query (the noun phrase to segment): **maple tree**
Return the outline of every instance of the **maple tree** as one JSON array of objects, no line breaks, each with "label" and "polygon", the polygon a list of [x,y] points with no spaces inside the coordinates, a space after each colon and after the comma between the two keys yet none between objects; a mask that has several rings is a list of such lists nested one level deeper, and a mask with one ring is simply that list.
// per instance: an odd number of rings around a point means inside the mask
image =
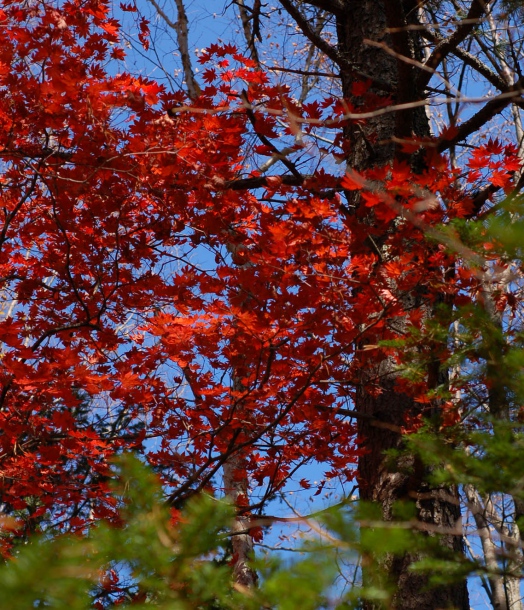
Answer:
[{"label": "maple tree", "polygon": [[[460,551],[458,491],[453,481],[435,487],[424,478],[430,470],[414,452],[402,452],[406,437],[428,419],[441,431],[462,421],[473,427],[486,400],[492,416],[512,421],[518,411],[508,399],[507,380],[495,384],[498,362],[480,349],[465,350],[462,367],[478,360],[487,364],[473,380],[447,374],[459,350],[449,344],[448,326],[468,319],[468,307],[485,308],[491,324],[507,331],[507,317],[519,311],[519,275],[491,239],[468,239],[472,219],[496,216],[503,193],[516,197],[521,189],[519,148],[511,141],[489,138],[458,160],[455,149],[511,104],[520,104],[521,86],[476,65],[474,57],[460,46],[492,14],[488,3],[474,1],[446,39],[402,3],[384,2],[385,19],[366,19],[373,9],[365,2],[352,4],[352,20],[343,2],[281,3],[309,39],[340,71],[341,93],[300,100],[263,70],[253,45],[248,59],[232,44],[214,44],[200,54],[202,81],[185,92],[115,67],[125,58],[121,31],[107,1],[77,0],[57,4],[3,2],[0,17],[2,212],[0,272],[3,308],[1,323],[1,497],[4,514],[17,514],[19,526],[1,539],[7,557],[13,544],[35,532],[81,531],[99,519],[119,520],[117,501],[108,488],[110,457],[129,449],[143,454],[160,475],[174,515],[199,490],[230,494],[238,509],[235,568],[239,582],[254,583],[241,552],[262,536],[260,524],[268,503],[301,466],[313,460],[326,464],[326,476],[360,483],[360,497],[381,503],[384,520],[392,519],[396,500],[412,500],[421,524],[447,527],[441,545]],[[425,111],[431,77],[450,53],[475,68],[501,91],[461,124],[455,116],[439,135],[431,135]],[[401,558],[385,557],[386,570],[401,585],[393,607],[469,607],[464,580],[427,593],[425,577],[408,570],[415,557],[406,552]],[[329,11],[338,32],[338,50],[309,27],[304,10]],[[120,8],[139,19],[139,42],[147,52],[149,25],[131,3]],[[433,47],[422,64],[417,26]],[[335,136],[325,149],[306,146],[305,141],[325,141],[326,129]],[[370,28],[354,28],[356,8]],[[307,153],[310,169],[303,171],[296,158]],[[394,467],[384,449],[401,451]],[[480,397],[470,406],[456,393]],[[410,378],[398,372],[416,363]],[[313,483],[302,477],[299,484],[307,490]],[[265,173],[280,163],[285,172]]]}]

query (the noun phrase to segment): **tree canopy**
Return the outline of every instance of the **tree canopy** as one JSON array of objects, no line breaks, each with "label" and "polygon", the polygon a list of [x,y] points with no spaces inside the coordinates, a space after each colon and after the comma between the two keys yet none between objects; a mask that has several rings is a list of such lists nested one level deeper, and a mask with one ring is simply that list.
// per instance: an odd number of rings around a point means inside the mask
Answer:
[{"label": "tree canopy", "polygon": [[[470,608],[466,578],[476,573],[494,608],[519,608],[522,559],[519,520],[524,514],[520,457],[522,410],[522,120],[522,7],[519,2],[382,0],[236,1],[229,8],[240,29],[200,50],[192,61],[192,21],[182,1],[116,4],[103,0],[3,2],[0,11],[0,291],[0,499],[5,527],[0,541],[8,566],[37,535],[60,541],[63,534],[122,538],[135,517],[122,513],[122,495],[111,491],[114,457],[133,451],[156,472],[173,524],[166,539],[171,553],[189,509],[205,520],[212,509],[194,509],[202,492],[219,504],[226,497],[235,509],[228,536],[221,508],[210,530],[229,539],[231,548],[217,554],[229,562],[236,592],[255,603],[286,604],[263,594],[278,578],[250,565],[254,548],[275,521],[274,502],[292,480],[306,493],[320,493],[329,480],[350,491],[343,516],[330,512],[320,530],[334,532],[337,550],[346,545],[355,556],[348,608]],[[157,599],[134,581],[124,589],[125,568],[104,575],[98,606]],[[232,592],[200,597],[200,582],[182,560],[180,587],[206,608]],[[204,575],[212,542],[188,551]],[[306,465],[316,463],[324,469],[321,483],[310,481]],[[321,607],[329,586],[321,573],[315,607]],[[160,580],[176,590],[176,580],[159,563]],[[165,54],[179,53],[178,73]],[[117,528],[96,530],[102,520]],[[348,508],[358,496],[363,507]],[[255,594],[258,574],[265,583]]]}]

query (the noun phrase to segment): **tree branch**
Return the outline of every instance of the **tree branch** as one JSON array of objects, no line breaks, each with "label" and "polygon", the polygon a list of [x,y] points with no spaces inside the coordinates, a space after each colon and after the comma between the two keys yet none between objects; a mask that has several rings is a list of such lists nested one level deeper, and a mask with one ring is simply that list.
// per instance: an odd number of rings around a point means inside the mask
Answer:
[{"label": "tree branch", "polygon": [[[377,79],[355,68],[353,64],[349,62],[338,52],[337,48],[331,45],[319,35],[314,30],[307,19],[290,0],[279,0],[282,5],[285,9],[295,21],[306,37],[321,51],[337,65],[356,78],[364,80],[370,80],[377,89],[387,92],[393,92],[394,88],[391,84],[379,79]],[[314,6],[320,7],[326,3],[320,2]],[[311,1],[307,3],[313,4]],[[333,10],[328,8],[327,10]]]},{"label": "tree branch", "polygon": [[340,75],[325,72],[310,70],[305,70],[288,68],[280,67],[267,67],[266,70],[270,71],[290,73],[308,76],[312,76],[329,78],[333,78],[340,79]]},{"label": "tree branch", "polygon": [[[260,70],[261,66],[255,42],[256,37],[261,41],[260,28],[260,0],[256,0],[253,8],[247,7],[244,2],[244,0],[234,0],[234,4],[238,6],[241,21],[247,46],[249,50],[251,58]],[[253,20],[253,25],[249,22]],[[250,11],[251,15],[248,14]]]},{"label": "tree branch", "polygon": [[156,0],[149,0],[149,1],[168,26],[172,28],[176,33],[178,46],[181,58],[188,94],[191,99],[195,99],[200,96],[201,91],[200,87],[195,77],[192,67],[189,53],[188,38],[188,21],[183,2],[183,0],[175,0],[177,8],[178,16],[176,23],[170,19],[160,6]]},{"label": "tree branch", "polygon": [[267,137],[259,132],[257,126],[257,119],[254,113],[253,108],[248,98],[246,91],[242,91],[241,97],[245,103],[246,113],[254,129],[255,133],[262,143],[273,151],[275,158],[279,159],[297,179],[303,178],[296,168],[294,163],[291,161],[280,151],[276,147]]},{"label": "tree branch", "polygon": [[335,15],[341,15],[345,9],[344,3],[340,0],[306,0],[306,3],[317,8],[330,12]]},{"label": "tree branch", "polygon": [[[447,150],[452,146],[460,141],[465,140],[468,136],[477,131],[496,115],[501,113],[510,103],[524,102],[522,99],[516,100],[523,93],[524,79],[520,79],[500,95],[492,99],[480,110],[473,116],[458,127],[455,133],[451,138],[441,141],[436,148],[439,153]],[[513,97],[507,93],[515,93]]]},{"label": "tree branch", "polygon": [[400,426],[386,422],[374,417],[373,415],[343,408],[334,408],[321,405],[316,405],[316,408],[322,411],[331,412],[336,415],[341,415],[355,419],[368,422],[372,426],[378,428],[385,429],[395,433],[402,434],[402,429]]},{"label": "tree branch", "polygon": [[418,91],[423,91],[431,79],[431,75],[445,58],[464,40],[479,22],[480,18],[485,11],[487,6],[491,0],[473,0],[466,18],[461,21],[452,35],[442,41],[436,46],[425,65],[432,73],[421,72],[418,77],[416,86]]},{"label": "tree branch", "polygon": [[[475,55],[460,47],[456,47],[450,51],[454,55],[476,71],[499,90],[504,91],[507,87],[507,83],[495,72],[491,69]],[[445,40],[439,33],[430,31],[426,28],[421,28],[421,36],[430,42],[437,44]]]},{"label": "tree branch", "polygon": [[347,63],[337,49],[321,37],[313,28],[307,19],[293,3],[291,0],[279,0],[280,3],[295,21],[303,33],[315,46],[340,67],[344,66],[345,68]]}]

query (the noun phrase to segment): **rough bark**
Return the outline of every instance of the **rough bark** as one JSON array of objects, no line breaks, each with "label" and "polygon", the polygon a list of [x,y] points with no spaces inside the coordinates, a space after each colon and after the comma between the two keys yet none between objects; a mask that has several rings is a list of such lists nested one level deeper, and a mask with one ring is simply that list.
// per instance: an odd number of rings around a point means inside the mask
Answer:
[{"label": "rough bark", "polygon": [[[406,417],[418,414],[419,406],[396,389],[394,363],[387,359],[376,364],[374,369],[367,368],[356,397],[356,410],[367,417],[359,419],[359,436],[363,439],[365,452],[359,460],[358,475],[361,499],[381,503],[384,520],[392,519],[392,505],[399,500],[415,502],[419,521],[448,529],[451,533],[442,537],[443,545],[458,552],[462,551],[462,537],[456,533],[460,530],[460,507],[457,489],[451,488],[432,489],[424,482],[426,472],[414,456],[406,456],[394,464],[384,456],[385,450],[402,448],[402,437],[392,429],[405,425]],[[344,98],[352,99],[353,74],[343,68],[343,64],[352,65],[357,71],[371,75],[373,81],[389,83],[393,92],[393,103],[402,104],[421,99],[416,89],[416,65],[403,61],[403,57],[417,61],[420,46],[416,31],[404,29],[416,16],[416,2],[397,0],[344,0],[345,9],[337,14],[338,51],[342,56],[341,76]],[[404,153],[396,149],[394,141],[415,136],[429,135],[428,119],[423,107],[375,117],[363,125],[351,125],[346,132],[350,142],[347,165],[357,171],[390,164]],[[410,572],[410,564],[418,558],[409,554],[402,557],[389,558],[384,567],[398,588],[393,600],[393,608],[410,609],[469,608],[466,583],[453,584],[436,590],[426,590],[426,577]],[[365,226],[373,225],[373,219],[368,211],[359,208],[358,195],[349,194],[349,204]],[[391,430],[368,425],[372,417],[393,425]],[[403,299],[424,307],[417,295],[403,295]],[[404,321],[398,319],[394,321],[397,330],[401,330]],[[412,159],[414,170],[421,159]],[[392,28],[396,33],[388,35],[385,28]],[[368,602],[364,607],[369,610],[376,607]],[[379,45],[366,44],[365,39],[373,41]],[[437,371],[440,380],[446,371]],[[373,241],[381,247],[380,238]],[[369,391],[373,387],[378,393]]]},{"label": "rough bark", "polygon": [[[242,508],[249,506],[249,482],[245,460],[242,451],[236,451],[229,455],[223,465],[223,476],[224,492],[238,512],[231,527],[232,565],[234,582],[242,587],[251,588],[256,586],[258,578],[256,572],[250,565],[254,555],[254,542],[249,532],[250,516],[242,512]],[[246,367],[243,357],[241,355],[232,370],[232,389],[235,394],[244,394],[249,390],[241,381],[246,375]],[[235,417],[241,419],[248,419],[249,415],[245,412],[244,404],[241,399],[233,408],[236,412]],[[232,241],[227,244],[230,255],[235,259],[243,249]],[[246,289],[242,303],[245,309],[249,310],[252,297],[250,291]],[[250,266],[249,262],[238,265],[241,266]]]},{"label": "rough bark", "polygon": [[[231,543],[233,555],[233,574],[234,582],[242,586],[250,588],[256,586],[257,580],[256,572],[248,565],[253,556],[253,540],[248,532],[249,528],[250,517],[238,515],[233,522],[231,530]],[[223,477],[224,491],[234,506],[241,506],[248,503],[248,481],[246,476],[241,473],[246,471],[240,455],[234,453],[223,465]]]}]

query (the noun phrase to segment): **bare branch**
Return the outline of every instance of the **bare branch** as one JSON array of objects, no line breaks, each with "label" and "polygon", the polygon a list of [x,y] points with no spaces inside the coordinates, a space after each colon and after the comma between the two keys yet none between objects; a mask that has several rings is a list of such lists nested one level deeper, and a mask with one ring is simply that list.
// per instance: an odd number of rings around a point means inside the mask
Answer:
[{"label": "bare branch", "polygon": [[486,566],[490,573],[488,578],[491,586],[491,591],[496,604],[495,607],[507,610],[507,606],[504,591],[502,579],[498,574],[499,569],[497,557],[497,549],[492,537],[488,522],[484,513],[484,508],[480,499],[478,493],[472,485],[469,484],[463,487],[474,519],[481,542]]},{"label": "bare branch", "polygon": [[245,91],[241,95],[245,103],[246,113],[254,129],[257,136],[263,144],[272,150],[275,158],[282,161],[282,162],[297,180],[303,178],[296,168],[294,163],[288,159],[284,153],[278,150],[272,142],[264,135],[259,132],[257,126],[257,120],[250,102]]},{"label": "bare branch", "polygon": [[[491,69],[475,55],[459,47],[455,47],[451,52],[455,56],[476,71],[499,90],[504,91],[507,87],[507,83],[495,72]],[[440,41],[446,40],[439,34],[435,32],[430,32],[427,28],[421,29],[421,35],[427,40],[436,44]],[[429,69],[426,62],[426,69]]]},{"label": "bare branch", "polygon": [[473,116],[458,127],[453,137],[443,141],[436,147],[439,152],[447,150],[455,144],[465,139],[473,133],[477,131],[495,116],[503,111],[509,104],[513,103],[522,102],[521,96],[523,91],[524,79],[521,79],[512,86],[507,88],[507,91],[495,97],[485,104],[484,107]]},{"label": "bare branch", "polygon": [[260,21],[261,0],[255,0],[253,8],[246,7],[244,0],[234,0],[234,2],[238,7],[241,21],[247,46],[252,60],[256,63],[257,67],[261,68],[260,61],[255,43],[255,39],[261,40],[260,27]]},{"label": "bare branch", "polygon": [[335,15],[341,14],[346,8],[341,0],[306,0],[305,4],[306,3],[317,8],[327,11]]},{"label": "bare branch", "polygon": [[[310,67],[311,66],[316,54],[316,48],[314,45],[310,45],[305,62],[305,73],[302,78],[302,86],[299,98],[299,102],[302,103],[306,100],[307,96],[318,80],[318,77],[313,77],[311,80],[307,72]],[[320,36],[323,28],[326,22],[326,14],[322,11],[317,17],[317,22],[315,26],[314,31]]]},{"label": "bare branch", "polygon": [[349,62],[338,52],[337,48],[330,44],[314,31],[308,20],[290,0],[279,0],[282,5],[296,22],[303,33],[312,43],[339,67],[345,70],[350,74],[359,79],[370,80],[377,89],[387,92],[393,92],[392,84],[376,78],[355,68],[353,64]]},{"label": "bare branch", "polygon": [[188,21],[183,2],[183,0],[175,0],[177,6],[178,16],[176,23],[170,19],[160,6],[156,0],[149,0],[157,12],[164,20],[166,24],[176,32],[178,48],[180,53],[188,94],[191,99],[195,99],[199,97],[201,90],[194,74],[190,58],[188,40]]},{"label": "bare branch", "polygon": [[303,33],[317,48],[338,65],[342,67],[347,63],[337,49],[320,36],[311,25],[309,21],[293,3],[291,0],[279,0],[284,8],[296,22]]},{"label": "bare branch", "polygon": [[304,70],[288,68],[278,67],[267,67],[266,69],[269,71],[282,72],[291,73],[309,76],[313,76],[329,78],[335,78],[340,79],[339,75],[332,73],[310,70]]},{"label": "bare branch", "polygon": [[[485,12],[490,0],[473,0],[466,18],[458,25],[454,33],[446,39],[444,39],[437,45],[426,63],[426,67],[433,71],[438,67],[445,57],[447,57],[463,41],[479,22],[481,17]],[[429,82],[431,77],[429,73],[420,72],[417,81],[417,89],[422,92]]]},{"label": "bare branch", "polygon": [[270,187],[271,183],[276,181],[280,184],[286,186],[299,186],[303,184],[306,178],[305,176],[284,175],[282,176],[261,176],[249,178],[240,178],[229,181],[224,186],[225,189],[237,191],[243,190]]},{"label": "bare branch", "polygon": [[200,87],[195,78],[190,59],[188,43],[188,21],[183,2],[183,0],[175,0],[177,6],[178,18],[176,25],[177,40],[181,57],[188,92],[191,99],[197,98],[201,92]]},{"label": "bare branch", "polygon": [[503,92],[507,86],[507,85],[501,77],[493,71],[476,56],[469,52],[460,48],[456,48],[451,53],[475,70],[489,82]]}]

